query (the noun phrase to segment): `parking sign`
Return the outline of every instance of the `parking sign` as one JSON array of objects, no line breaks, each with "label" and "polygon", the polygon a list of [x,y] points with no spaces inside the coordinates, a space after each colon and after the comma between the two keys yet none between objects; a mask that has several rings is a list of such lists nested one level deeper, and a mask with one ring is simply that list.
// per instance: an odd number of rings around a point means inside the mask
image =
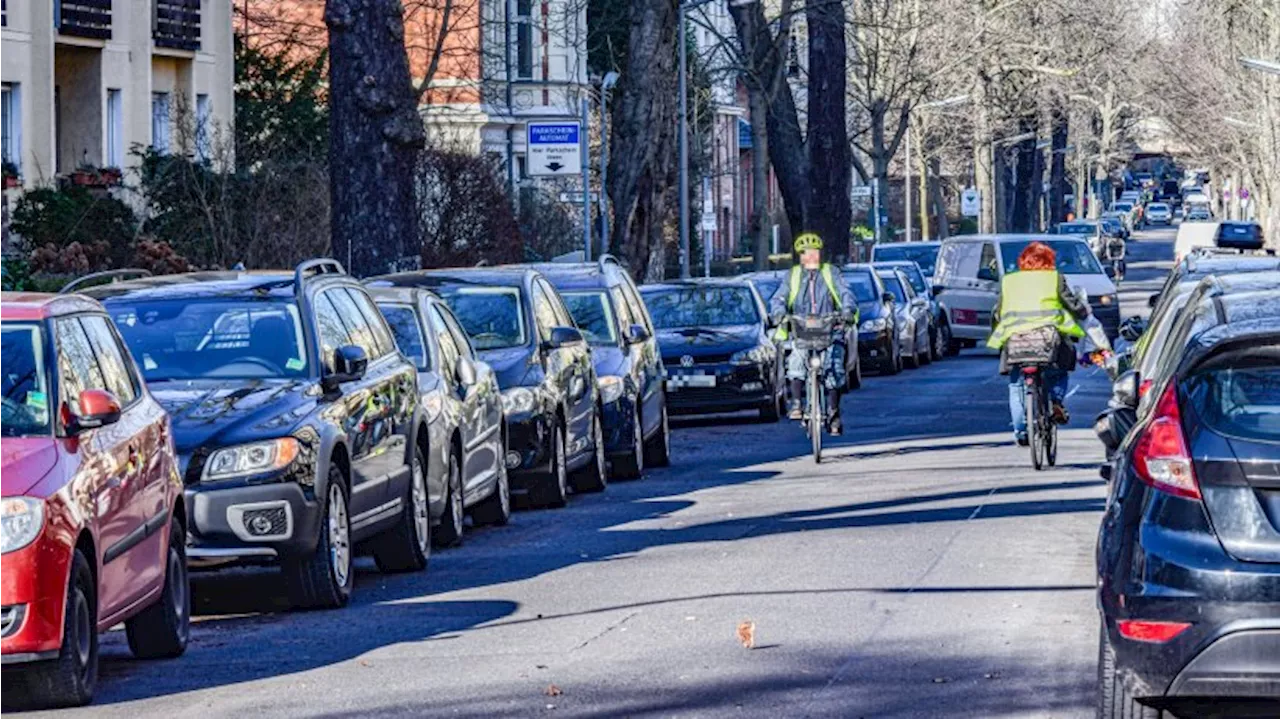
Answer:
[{"label": "parking sign", "polygon": [[532,176],[568,176],[581,174],[581,153],[580,124],[577,120],[551,123],[527,123],[527,173]]}]

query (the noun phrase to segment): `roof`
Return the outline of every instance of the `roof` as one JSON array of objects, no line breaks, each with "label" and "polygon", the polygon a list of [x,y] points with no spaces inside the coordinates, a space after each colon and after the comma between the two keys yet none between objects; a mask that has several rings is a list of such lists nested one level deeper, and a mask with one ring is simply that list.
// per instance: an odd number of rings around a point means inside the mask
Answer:
[{"label": "roof", "polygon": [[528,267],[514,266],[439,269],[398,273],[371,278],[365,282],[370,287],[389,287],[393,286],[406,287],[433,288],[449,285],[506,286],[523,286],[530,276],[536,274],[534,270]]},{"label": "roof", "polygon": [[750,281],[740,276],[733,277],[693,278],[685,280],[670,280],[662,282],[643,285],[639,288],[642,292],[668,290],[690,287],[750,287]]},{"label": "roof", "polygon": [[584,288],[599,288],[606,285],[608,277],[597,263],[538,263],[525,266],[540,273],[559,289]]},{"label": "roof", "polygon": [[877,269],[894,269],[899,268],[908,269],[915,268],[918,272],[920,269],[918,262],[908,260],[886,260],[884,261],[876,261],[870,264]]},{"label": "roof", "polygon": [[370,287],[366,288],[372,298],[377,302],[405,303],[410,304],[414,303],[423,295],[435,297],[435,293],[425,289],[413,287]]},{"label": "roof", "polygon": [[1060,235],[1036,234],[1011,234],[983,234],[963,235],[947,238],[943,243],[964,242],[976,242],[983,241],[1000,243],[1009,242],[1021,242],[1040,241],[1044,242],[1059,241],[1074,241],[1083,242],[1083,240],[1078,240]]},{"label": "roof", "polygon": [[1280,270],[1280,257],[1257,255],[1242,255],[1208,256],[1198,255],[1184,259],[1181,267],[1184,280],[1202,277],[1213,274],[1229,274]]},{"label": "roof", "polygon": [[0,297],[0,315],[4,320],[15,321],[36,321],[72,312],[103,311],[100,304],[81,295],[63,295],[44,293],[22,292],[1,292]]},{"label": "roof", "polygon": [[875,248],[884,247],[898,247],[903,246],[920,247],[941,246],[943,240],[928,240],[926,241],[901,241],[880,243],[874,246]]},{"label": "roof", "polygon": [[294,295],[294,275],[292,271],[272,270],[268,271],[210,271],[148,277],[96,286],[82,289],[80,293],[102,301],[128,296],[130,300],[142,301],[181,298],[215,298],[223,296],[241,296],[247,293],[254,293],[264,298],[292,299]]}]

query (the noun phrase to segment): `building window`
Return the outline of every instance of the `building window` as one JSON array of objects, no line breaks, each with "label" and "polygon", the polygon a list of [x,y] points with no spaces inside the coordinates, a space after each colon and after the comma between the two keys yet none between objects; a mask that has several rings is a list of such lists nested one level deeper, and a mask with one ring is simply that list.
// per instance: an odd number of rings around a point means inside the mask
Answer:
[{"label": "building window", "polygon": [[196,115],[195,120],[196,124],[195,131],[196,157],[198,161],[207,162],[211,156],[211,144],[210,140],[212,131],[211,125],[212,121],[210,97],[206,94],[197,94],[196,99]]},{"label": "building window", "polygon": [[3,156],[3,161],[6,165],[10,164],[20,172],[21,166],[21,117],[20,90],[18,84],[5,83],[0,94],[0,115],[2,115],[2,137],[0,137],[0,150]]},{"label": "building window", "polygon": [[163,154],[169,152],[170,130],[170,95],[166,92],[153,92],[152,97],[152,139],[151,146],[155,151]]},{"label": "building window", "polygon": [[517,71],[516,75],[518,79],[533,79],[533,35],[532,0],[516,0],[516,39]]},{"label": "building window", "polygon": [[106,123],[106,167],[123,167],[123,113],[122,90],[109,88],[107,92]]}]

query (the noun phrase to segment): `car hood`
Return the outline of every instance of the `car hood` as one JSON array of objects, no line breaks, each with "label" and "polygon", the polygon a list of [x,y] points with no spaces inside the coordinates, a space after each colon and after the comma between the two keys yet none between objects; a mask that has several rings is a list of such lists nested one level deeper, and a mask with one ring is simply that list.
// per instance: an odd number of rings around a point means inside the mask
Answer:
[{"label": "car hood", "polygon": [[628,354],[616,345],[592,345],[592,358],[597,376],[618,376],[625,373],[625,361]]},{"label": "car hood", "polygon": [[286,435],[315,406],[318,396],[314,383],[307,381],[275,379],[271,380],[231,381],[202,380],[190,381],[164,381],[149,383],[148,387],[156,399],[170,414],[176,448],[183,455],[208,444],[228,445]]},{"label": "car hood", "polygon": [[494,372],[500,388],[504,390],[512,387],[525,386],[533,383],[529,378],[530,372],[537,367],[529,363],[534,348],[527,346],[517,347],[485,350],[478,353],[478,358],[488,364]]},{"label": "car hood", "polygon": [[53,438],[37,437],[16,437],[4,439],[0,444],[0,459],[2,495],[6,497],[26,495],[53,470],[57,463],[58,452]]},{"label": "car hood", "polygon": [[858,302],[859,316],[859,320],[864,321],[870,319],[874,319],[882,316],[883,312],[883,305],[879,302]]},{"label": "car hood", "polygon": [[764,342],[763,329],[757,325],[737,325],[711,328],[695,328],[661,329],[656,332],[661,351],[664,355],[685,354],[695,357],[716,354],[731,353],[756,347]]}]

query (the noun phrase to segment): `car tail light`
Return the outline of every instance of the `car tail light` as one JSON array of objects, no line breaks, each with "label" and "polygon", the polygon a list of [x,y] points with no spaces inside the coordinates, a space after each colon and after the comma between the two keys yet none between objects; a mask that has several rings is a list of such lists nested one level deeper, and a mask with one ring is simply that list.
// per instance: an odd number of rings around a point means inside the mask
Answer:
[{"label": "car tail light", "polygon": [[1150,421],[1144,429],[1135,446],[1133,460],[1136,472],[1142,481],[1155,488],[1177,496],[1192,499],[1200,499],[1201,495],[1194,473],[1191,459],[1181,425],[1175,382],[1171,381],[1158,401]]},{"label": "car tail light", "polygon": [[1190,627],[1191,623],[1160,621],[1123,620],[1116,622],[1120,635],[1130,640],[1154,643],[1165,643],[1176,637]]},{"label": "car tail light", "polygon": [[963,324],[974,325],[978,324],[977,311],[964,309],[952,308],[952,321],[957,324]]},{"label": "car tail light", "polygon": [[1152,379],[1147,379],[1142,381],[1139,385],[1138,391],[1138,395],[1139,399],[1143,397],[1152,386]]}]

